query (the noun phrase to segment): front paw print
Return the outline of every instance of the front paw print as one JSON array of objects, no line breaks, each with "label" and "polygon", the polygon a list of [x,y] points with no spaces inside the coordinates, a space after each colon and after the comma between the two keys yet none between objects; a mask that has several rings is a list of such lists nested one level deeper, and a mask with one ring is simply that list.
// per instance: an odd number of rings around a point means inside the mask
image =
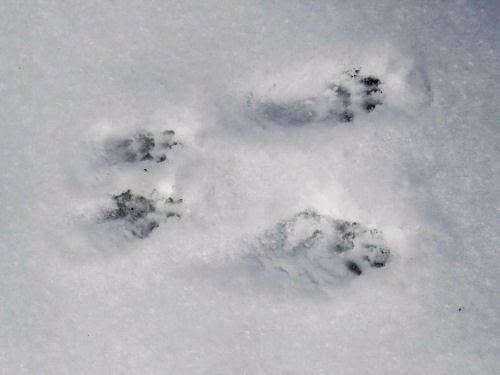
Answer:
[{"label": "front paw print", "polygon": [[[168,155],[181,145],[172,129],[159,132],[146,131],[142,130],[122,137],[116,134],[106,139],[103,143],[105,170],[109,180],[117,184],[112,189],[116,192],[112,197],[108,207],[99,213],[100,221],[113,222],[127,233],[142,239],[147,237],[156,229],[170,218],[181,218],[182,199],[172,197],[164,187],[165,177],[169,177],[161,170],[167,167]],[[170,180],[169,185],[174,185]],[[120,189],[121,184],[125,189]]]},{"label": "front paw print", "polygon": [[182,202],[182,199],[175,200],[170,197],[161,197],[157,192],[148,197],[134,193],[130,189],[117,195],[113,196],[114,206],[105,213],[105,218],[111,220],[121,220],[125,225],[126,229],[136,237],[141,238],[145,238],[155,229],[159,227],[160,223],[165,222],[168,218],[173,217],[180,218],[179,204]]},{"label": "front paw print", "polygon": [[162,162],[166,160],[168,151],[181,144],[175,138],[175,132],[172,130],[166,130],[155,136],[153,133],[145,131],[139,132],[123,139],[112,139],[107,142],[106,151],[108,159],[114,162],[128,162],[130,163],[142,161],[151,161]]}]

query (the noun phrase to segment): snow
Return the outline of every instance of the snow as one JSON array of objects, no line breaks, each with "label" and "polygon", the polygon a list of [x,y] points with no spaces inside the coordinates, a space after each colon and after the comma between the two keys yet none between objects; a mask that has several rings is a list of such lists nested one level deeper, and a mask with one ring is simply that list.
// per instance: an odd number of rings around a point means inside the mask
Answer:
[{"label": "snow", "polygon": [[[500,371],[498,245],[499,142],[498,121],[498,4],[492,1],[414,2],[368,1],[211,1],[87,2],[42,1],[1,3],[0,44],[1,197],[0,328],[0,372],[7,374],[144,374],[496,374]],[[304,257],[264,256],[267,267],[259,268],[259,241],[278,224],[305,210],[379,231],[391,254],[383,268],[366,268],[359,277],[342,268],[339,258],[333,258],[341,279],[300,284],[303,279],[273,272],[286,260],[285,269],[322,275],[322,259],[305,264]],[[153,202],[158,226],[142,239],[130,232],[134,219],[106,220],[116,196],[128,190]],[[345,77],[345,71],[356,69],[381,80],[382,104],[368,112],[362,109],[364,88]],[[125,140],[147,133],[155,138],[152,160],[130,160],[113,150]],[[328,85],[341,83],[352,93],[352,122],[332,121],[327,111],[342,108]],[[291,125],[261,113],[258,103],[278,105],[302,120]],[[156,148],[165,130],[174,130],[178,146],[165,149],[166,161],[158,162],[164,149]],[[157,204],[171,197],[179,217],[157,218],[172,211]],[[315,228],[290,233],[300,244]]]}]

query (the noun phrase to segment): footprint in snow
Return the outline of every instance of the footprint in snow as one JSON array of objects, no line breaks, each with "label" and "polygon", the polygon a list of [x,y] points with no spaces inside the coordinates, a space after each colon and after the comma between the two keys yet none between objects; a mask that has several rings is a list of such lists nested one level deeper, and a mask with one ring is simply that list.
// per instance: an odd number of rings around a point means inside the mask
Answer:
[{"label": "footprint in snow", "polygon": [[338,83],[328,82],[317,95],[305,98],[293,100],[267,100],[263,98],[259,98],[252,94],[247,97],[247,105],[250,115],[256,119],[281,125],[304,125],[319,122],[329,123],[352,122],[358,111],[372,112],[377,106],[383,104],[384,97],[381,80],[373,75],[364,76],[360,74],[360,69],[351,69],[343,74]]},{"label": "footprint in snow", "polygon": [[303,211],[288,219],[281,221],[261,236],[257,242],[252,247],[251,253],[245,257],[246,264],[256,271],[256,275],[262,274],[271,275],[302,285],[319,285],[333,283],[354,278],[370,270],[384,267],[389,260],[391,252],[384,238],[378,230],[369,228],[361,224],[318,214],[313,211]]}]

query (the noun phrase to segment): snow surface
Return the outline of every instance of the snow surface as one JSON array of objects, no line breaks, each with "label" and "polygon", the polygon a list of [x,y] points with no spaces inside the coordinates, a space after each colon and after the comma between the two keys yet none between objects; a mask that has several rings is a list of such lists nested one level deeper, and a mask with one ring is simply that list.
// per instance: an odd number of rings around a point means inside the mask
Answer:
[{"label": "snow surface", "polygon": [[[0,374],[496,374],[500,372],[498,246],[499,147],[498,1],[212,1],[4,1],[0,1],[1,182],[0,343]],[[355,221],[380,230],[392,252],[388,264],[343,282],[319,284],[303,290],[294,283],[276,283],[272,274],[256,277],[244,264],[259,237],[282,220],[308,209],[342,220]],[[359,112],[351,123],[317,121],[293,127],[262,120],[247,104],[249,96],[264,102],[292,102],[320,95],[328,83],[337,82],[346,70],[358,68],[381,79],[385,102],[370,113]],[[127,190],[182,199],[181,216],[166,219],[144,239],[133,237],[119,220],[103,221],[103,212],[112,205],[112,197]],[[166,161],[121,162],[107,156],[109,142],[143,132],[156,134],[172,129],[182,146],[168,151]]]}]

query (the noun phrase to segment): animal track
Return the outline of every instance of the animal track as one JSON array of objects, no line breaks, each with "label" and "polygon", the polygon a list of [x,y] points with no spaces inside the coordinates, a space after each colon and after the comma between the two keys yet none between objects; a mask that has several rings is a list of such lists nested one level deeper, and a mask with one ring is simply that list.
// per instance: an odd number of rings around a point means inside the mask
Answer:
[{"label": "animal track", "polygon": [[133,162],[149,160],[153,160],[157,162],[161,162],[165,161],[167,157],[166,155],[167,151],[180,144],[175,139],[175,132],[172,130],[166,130],[161,133],[155,138],[153,134],[149,132],[141,132],[133,135],[125,139],[112,139],[107,142],[107,153],[110,159],[114,161]]},{"label": "animal track", "polygon": [[[316,284],[333,282],[342,279],[347,279],[361,275],[370,269],[383,267],[389,259],[390,251],[380,233],[357,223],[320,215],[313,211],[305,211],[280,222],[261,237],[250,255],[245,258],[269,274],[278,273],[294,281]],[[247,102],[251,114],[259,119],[282,125],[304,125],[317,122],[352,122],[359,111],[371,112],[383,102],[382,82],[379,78],[370,75],[366,76],[360,74],[360,69],[353,69],[344,73],[339,82],[326,84],[318,95],[299,100],[281,101],[266,100],[249,95]],[[180,218],[181,199],[175,200],[171,197],[161,195],[154,190],[150,195],[144,195],[128,187],[120,193],[112,196],[112,206],[103,213],[106,220],[122,222],[127,231],[137,238],[145,238],[169,218],[174,217]],[[166,130],[159,133],[144,131],[122,138],[113,138],[105,142],[106,156],[113,163],[130,163],[130,168],[116,168],[122,173],[128,173],[135,167],[148,171],[141,162],[154,161],[158,163],[165,162],[169,151],[180,145],[173,130]]]},{"label": "animal track", "polygon": [[381,233],[374,229],[370,229],[358,223],[341,220],[326,216],[320,215],[313,211],[303,211],[291,218],[280,222],[272,229],[263,235],[255,249],[256,254],[248,258],[267,272],[278,272],[293,280],[315,284],[325,283],[360,275],[370,268],[380,268],[386,264],[390,256],[390,251]]},{"label": "animal track", "polygon": [[383,93],[380,87],[382,83],[380,79],[374,76],[360,76],[360,69],[353,69],[344,73],[339,83],[330,83],[324,88],[323,92],[315,96],[300,100],[284,101],[269,101],[256,98],[251,93],[247,99],[247,105],[252,113],[261,119],[282,125],[303,125],[315,122],[352,122],[358,107],[369,113],[383,103]]},{"label": "animal track", "polygon": [[151,232],[159,226],[159,223],[171,217],[180,217],[178,206],[182,201],[182,199],[174,200],[170,197],[168,198],[160,197],[157,193],[148,198],[131,192],[131,189],[113,197],[115,207],[104,214],[106,219],[115,220],[121,219],[125,222],[127,229],[135,236],[139,238],[147,237]]},{"label": "animal track", "polygon": [[[106,210],[103,216],[105,220],[122,221],[129,232],[136,237],[145,238],[164,221],[171,217],[180,217],[180,211],[179,206],[182,200],[164,196],[155,191],[147,196],[132,192],[129,187],[122,193],[112,196],[113,204],[112,208]],[[175,132],[171,130],[166,130],[154,136],[152,132],[143,131],[122,139],[114,138],[105,142],[106,157],[114,163],[122,162],[131,163],[149,161],[164,162],[167,158],[167,152],[180,144],[175,138]],[[134,173],[132,168],[140,168],[148,172],[144,165],[138,166],[131,165],[130,168],[119,169],[120,173]]]}]

